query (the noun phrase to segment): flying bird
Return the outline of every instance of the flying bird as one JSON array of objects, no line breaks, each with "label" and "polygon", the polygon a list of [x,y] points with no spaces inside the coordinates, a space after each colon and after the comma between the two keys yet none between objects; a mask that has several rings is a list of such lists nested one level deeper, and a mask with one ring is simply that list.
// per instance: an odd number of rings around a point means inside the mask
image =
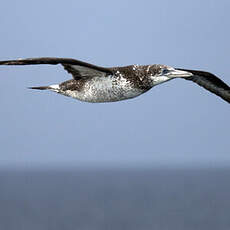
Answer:
[{"label": "flying bird", "polygon": [[175,68],[165,65],[158,64],[148,65],[133,65],[107,68],[98,66],[77,60],[68,58],[63,58],[44,57],[40,58],[33,58],[13,60],[0,61],[0,65],[24,65],[47,64],[55,65],[60,64],[72,75],[73,79],[58,84],[54,84],[47,86],[30,87],[31,89],[44,90],[48,90],[83,101],[96,103],[101,102],[111,102],[134,98],[146,92],[153,87],[157,85],[176,78],[180,78],[194,82],[220,97],[224,100],[230,103],[230,87],[220,79],[211,73],[203,71]]}]

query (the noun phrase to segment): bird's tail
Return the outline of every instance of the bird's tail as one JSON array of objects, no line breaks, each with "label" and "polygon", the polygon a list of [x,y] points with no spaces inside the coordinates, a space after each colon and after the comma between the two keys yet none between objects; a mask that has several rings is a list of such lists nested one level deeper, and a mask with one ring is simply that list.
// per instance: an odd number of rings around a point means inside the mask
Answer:
[{"label": "bird's tail", "polygon": [[43,86],[29,87],[28,86],[29,89],[44,90],[51,90],[57,92],[60,90],[60,86],[57,84],[53,84],[55,85]]},{"label": "bird's tail", "polygon": [[28,87],[28,89],[32,89],[41,90],[48,90],[53,89],[49,86],[40,86],[36,87]]}]

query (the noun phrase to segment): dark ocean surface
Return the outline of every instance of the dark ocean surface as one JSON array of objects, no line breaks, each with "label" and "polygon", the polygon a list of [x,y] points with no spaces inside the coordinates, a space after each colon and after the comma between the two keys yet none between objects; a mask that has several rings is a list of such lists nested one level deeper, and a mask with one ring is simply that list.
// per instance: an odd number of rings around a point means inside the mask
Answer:
[{"label": "dark ocean surface", "polygon": [[230,169],[172,169],[126,170],[122,169],[104,170],[86,170],[81,170],[25,171],[21,170],[15,171],[0,170],[0,230],[92,230],[197,230],[230,230]]}]

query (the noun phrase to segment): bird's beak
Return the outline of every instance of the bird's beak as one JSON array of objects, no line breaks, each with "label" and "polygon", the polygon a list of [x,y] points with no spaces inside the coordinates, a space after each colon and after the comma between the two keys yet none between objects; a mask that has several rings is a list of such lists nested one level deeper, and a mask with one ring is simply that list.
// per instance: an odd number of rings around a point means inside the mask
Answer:
[{"label": "bird's beak", "polygon": [[185,71],[174,69],[175,70],[171,70],[169,74],[170,76],[170,77],[174,78],[179,77],[189,77],[193,75],[192,73]]}]

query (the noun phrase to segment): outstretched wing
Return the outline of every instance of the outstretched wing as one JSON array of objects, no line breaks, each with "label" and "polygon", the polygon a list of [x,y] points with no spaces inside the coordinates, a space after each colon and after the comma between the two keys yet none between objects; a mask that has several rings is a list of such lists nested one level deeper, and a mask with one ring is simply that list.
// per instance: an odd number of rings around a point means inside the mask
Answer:
[{"label": "outstretched wing", "polygon": [[193,70],[181,69],[177,69],[180,70],[181,70],[189,72],[193,74],[193,76],[187,77],[183,79],[194,81],[192,82],[194,82],[208,90],[213,93],[219,96],[223,99],[229,103],[230,103],[230,87],[220,79],[218,77],[211,73],[203,71]]},{"label": "outstretched wing", "polygon": [[45,57],[40,57],[42,58],[32,58],[24,59],[12,60],[0,61],[0,65],[26,65],[45,64],[49,64],[53,65],[60,64],[70,73],[71,73],[74,79],[84,78],[88,78],[98,76],[104,76],[112,74],[112,71],[108,68],[106,68],[94,65],[74,59],[66,58]]}]

